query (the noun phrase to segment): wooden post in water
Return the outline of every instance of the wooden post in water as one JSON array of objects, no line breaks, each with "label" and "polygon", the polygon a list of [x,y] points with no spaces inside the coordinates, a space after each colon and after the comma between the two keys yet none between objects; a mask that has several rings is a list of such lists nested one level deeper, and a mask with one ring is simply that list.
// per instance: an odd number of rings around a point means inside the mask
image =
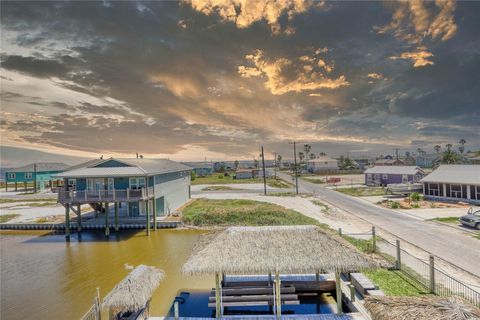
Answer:
[{"label": "wooden post in water", "polygon": [[279,271],[276,271],[275,274],[275,298],[274,296],[276,307],[276,316],[278,320],[279,318],[280,320],[282,311],[281,310],[281,298],[280,294],[281,288],[281,283]]},{"label": "wooden post in water", "polygon": [[108,237],[110,233],[109,224],[109,203],[107,202],[105,202],[105,236],[107,236]]},{"label": "wooden post in water", "polygon": [[15,191],[17,191],[18,190],[17,185],[17,181],[15,181]]},{"label": "wooden post in water", "polygon": [[115,221],[115,231],[118,232],[119,230],[119,203],[117,202],[115,202],[114,207],[115,219],[114,217]]},{"label": "wooden post in water", "polygon": [[28,182],[24,181],[24,191],[27,191],[27,183]]},{"label": "wooden post in water", "polygon": [[146,208],[146,235],[149,236],[150,234],[150,216],[149,203],[148,198],[146,202],[145,200]]},{"label": "wooden post in water", "polygon": [[70,209],[69,204],[66,204],[65,207],[65,233],[66,241],[70,241],[70,217],[69,213]]},{"label": "wooden post in water", "polygon": [[337,314],[340,315],[343,313],[342,304],[342,295],[341,284],[340,271],[336,270],[335,272],[336,284],[336,290]]},{"label": "wooden post in water", "polygon": [[215,312],[216,314],[216,318],[221,318],[222,314],[221,305],[220,286],[220,274],[218,271],[215,275],[215,292],[216,308]]},{"label": "wooden post in water", "polygon": [[82,231],[81,216],[81,206],[79,203],[77,206],[77,232],[81,233],[80,232]]},{"label": "wooden post in water", "polygon": [[156,200],[155,195],[152,201],[153,204],[152,205],[153,209],[152,207],[153,215],[153,223],[154,224],[153,228],[155,232],[157,229],[157,215]]}]

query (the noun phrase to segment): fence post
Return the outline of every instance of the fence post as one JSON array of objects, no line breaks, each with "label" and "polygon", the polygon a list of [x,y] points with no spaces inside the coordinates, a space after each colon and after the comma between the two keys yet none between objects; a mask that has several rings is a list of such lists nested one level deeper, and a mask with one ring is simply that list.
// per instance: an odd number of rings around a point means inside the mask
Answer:
[{"label": "fence post", "polygon": [[401,253],[400,240],[397,239],[396,242],[396,268],[397,270],[401,270]]},{"label": "fence post", "polygon": [[348,285],[348,286],[350,290],[350,298],[351,302],[355,302],[355,287],[351,284]]},{"label": "fence post", "polygon": [[430,292],[434,294],[435,294],[436,290],[435,285],[435,273],[434,260],[434,256],[432,255],[429,256],[430,276]]},{"label": "fence post", "polygon": [[98,287],[96,288],[97,292],[96,300],[97,302],[97,314],[96,316],[98,317],[97,320],[101,320],[101,314],[100,297],[100,288]]},{"label": "fence post", "polygon": [[376,252],[376,233],[375,226],[372,226],[372,240],[373,252]]},{"label": "fence post", "polygon": [[339,227],[338,232],[341,238],[342,236],[342,228],[340,228]]}]

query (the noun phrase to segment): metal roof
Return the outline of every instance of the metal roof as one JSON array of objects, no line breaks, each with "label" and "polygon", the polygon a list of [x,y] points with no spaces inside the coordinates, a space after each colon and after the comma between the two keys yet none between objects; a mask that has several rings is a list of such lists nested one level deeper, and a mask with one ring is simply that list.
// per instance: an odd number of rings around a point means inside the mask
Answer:
[{"label": "metal roof", "polygon": [[20,167],[10,169],[6,172],[34,172],[35,170],[34,166],[36,165],[36,172],[58,171],[62,171],[68,168],[68,165],[64,164],[65,163],[47,162],[39,162],[37,163],[33,163]]},{"label": "metal roof", "polygon": [[[170,160],[164,159],[127,158],[110,158],[106,159],[95,159],[73,167],[69,168],[69,170],[56,175],[58,177],[68,178],[83,177],[98,177],[131,176],[140,176],[160,174],[191,170],[191,167]],[[112,160],[126,164],[125,166],[105,167],[96,167],[100,164]]]},{"label": "metal roof", "polygon": [[423,173],[425,172],[420,168],[416,166],[375,166],[364,171],[368,174],[370,173],[375,174],[401,174],[414,175],[418,173],[418,172]]},{"label": "metal roof", "polygon": [[430,174],[422,179],[421,182],[440,183],[465,184],[469,184],[480,185],[480,165],[442,165]]}]

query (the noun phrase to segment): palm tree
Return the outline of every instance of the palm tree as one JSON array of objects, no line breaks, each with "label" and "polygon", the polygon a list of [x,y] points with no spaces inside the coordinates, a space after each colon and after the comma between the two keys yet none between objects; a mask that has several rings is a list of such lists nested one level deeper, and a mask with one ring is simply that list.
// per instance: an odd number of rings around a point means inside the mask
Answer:
[{"label": "palm tree", "polygon": [[298,154],[300,162],[301,163],[305,157],[305,154],[303,152],[299,152]]},{"label": "palm tree", "polygon": [[462,138],[463,139],[460,139],[459,143],[460,145],[459,150],[461,153],[462,154],[463,154],[465,149],[464,145],[466,144],[466,140]]},{"label": "palm tree", "polygon": [[438,154],[440,152],[441,148],[441,146],[440,145],[436,145],[435,144],[434,149]]},{"label": "palm tree", "polygon": [[421,148],[417,148],[417,153],[420,155],[424,155],[427,153]]},{"label": "palm tree", "polygon": [[311,150],[311,145],[305,144],[304,146],[304,150],[306,159],[309,159],[309,154]]},{"label": "palm tree", "polygon": [[235,170],[237,170],[239,165],[239,161],[237,160],[235,160],[234,163]]},{"label": "palm tree", "polygon": [[315,154],[314,153],[310,153],[309,155],[309,159],[312,160],[316,158]]},{"label": "palm tree", "polygon": [[434,168],[438,167],[441,164],[455,164],[464,163],[467,161],[465,157],[451,149],[451,145],[447,144],[446,146],[447,148],[438,158],[434,160],[433,164]]},{"label": "palm tree", "polygon": [[447,151],[450,151],[452,147],[452,144],[448,143],[449,144],[446,144]]}]

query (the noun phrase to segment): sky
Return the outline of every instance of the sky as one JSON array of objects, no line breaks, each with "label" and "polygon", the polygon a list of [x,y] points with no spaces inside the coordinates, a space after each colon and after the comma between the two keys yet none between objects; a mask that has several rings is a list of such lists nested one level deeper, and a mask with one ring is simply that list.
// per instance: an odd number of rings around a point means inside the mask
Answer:
[{"label": "sky", "polygon": [[67,157],[132,156],[137,152],[147,157],[160,157],[178,160],[251,159],[258,156],[260,145],[264,145],[268,158],[276,151],[288,158],[292,151],[291,141],[312,145],[312,153],[325,152],[332,156],[393,154],[395,149],[414,152],[419,148],[433,153],[433,145],[450,143],[456,146],[462,137],[467,141],[466,150],[480,150],[480,2],[431,1],[389,2],[349,2],[201,0],[175,2],[107,1],[1,2],[1,151],[3,164],[36,159],[38,151]]}]

